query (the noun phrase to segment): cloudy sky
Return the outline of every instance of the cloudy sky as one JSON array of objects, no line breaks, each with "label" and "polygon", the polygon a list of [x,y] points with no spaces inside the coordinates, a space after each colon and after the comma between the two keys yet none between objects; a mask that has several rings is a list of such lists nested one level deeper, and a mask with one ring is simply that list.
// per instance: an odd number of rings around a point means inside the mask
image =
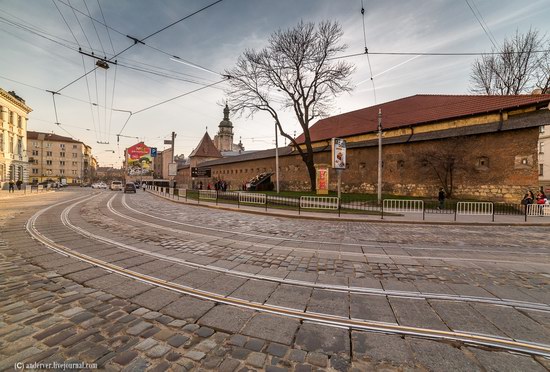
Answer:
[{"label": "cloudy sky", "polygon": [[[0,30],[2,50],[0,61],[0,87],[7,91],[15,90],[33,110],[29,117],[29,130],[51,132],[76,138],[90,145],[101,166],[120,166],[124,149],[141,140],[162,150],[172,131],[177,132],[176,153],[189,155],[207,129],[212,138],[223,115],[224,83],[206,87],[221,80],[219,73],[234,66],[239,55],[247,48],[261,49],[272,32],[296,25],[300,20],[316,22],[329,19],[341,23],[348,54],[363,53],[365,43],[361,0],[224,0],[217,3],[213,0],[0,0]],[[336,97],[333,114],[337,114],[416,94],[467,94],[469,90],[469,75],[474,56],[426,56],[373,54],[382,52],[439,53],[489,52],[492,47],[491,37],[499,44],[518,30],[522,33],[534,27],[544,34],[550,32],[550,0],[413,0],[363,1],[365,33],[375,85],[373,92],[366,55],[346,59],[357,67],[352,79],[355,86],[354,92]],[[252,118],[232,117],[236,143],[241,136],[246,150],[270,148],[274,145],[273,122],[269,117],[258,114]],[[80,78],[94,67],[95,60],[78,52],[79,47],[85,52],[110,58],[117,53],[117,65],[112,64],[108,70],[100,69]],[[135,44],[127,35],[140,40],[213,3],[210,7],[148,38],[144,44]],[[285,115],[283,125],[288,132],[300,134],[299,126],[291,115]],[[52,96],[47,90],[60,92],[55,97],[56,118]],[[180,57],[179,63],[169,56]],[[181,63],[182,59],[197,66]],[[180,98],[151,107],[176,97]]]}]

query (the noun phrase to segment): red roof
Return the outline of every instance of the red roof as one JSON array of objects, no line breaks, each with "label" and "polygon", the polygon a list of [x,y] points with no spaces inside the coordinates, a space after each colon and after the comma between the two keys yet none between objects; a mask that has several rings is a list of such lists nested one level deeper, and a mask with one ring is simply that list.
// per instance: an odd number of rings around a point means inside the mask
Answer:
[{"label": "red roof", "polygon": [[[538,104],[548,104],[550,100],[550,94],[542,95],[509,95],[505,96],[461,95],[416,95],[339,115],[334,116],[320,120],[310,128],[310,133],[312,142],[338,137],[346,137],[370,132],[377,131],[379,108],[382,113],[382,125],[384,129],[404,127],[433,122],[464,117],[474,115],[513,109],[520,107]],[[304,136],[302,133],[297,139],[298,143],[304,143]]]},{"label": "red roof", "polygon": [[222,156],[219,150],[215,146],[211,138],[207,132],[206,132],[196,149],[195,148],[189,156],[189,158],[194,157],[202,157],[221,158]]}]

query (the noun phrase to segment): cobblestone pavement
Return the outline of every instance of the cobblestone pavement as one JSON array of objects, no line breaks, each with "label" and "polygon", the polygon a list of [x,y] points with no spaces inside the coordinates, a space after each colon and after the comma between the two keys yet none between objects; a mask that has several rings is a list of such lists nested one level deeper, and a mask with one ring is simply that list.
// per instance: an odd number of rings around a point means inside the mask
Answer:
[{"label": "cobblestone pavement", "polygon": [[[55,253],[31,239],[24,229],[25,222],[35,211],[53,203],[82,195],[83,190],[54,193],[38,198],[4,202],[0,213],[0,370],[10,370],[18,363],[87,362],[108,370],[205,370],[228,371],[395,370],[446,371],[451,370],[546,371],[550,366],[546,359],[468,346],[458,342],[439,342],[413,337],[353,331],[316,324],[197,299],[129,279]],[[367,257],[359,270],[339,247],[337,257],[306,256],[310,261],[293,261],[306,251],[283,249],[268,260],[262,258],[254,240],[236,242],[240,236],[210,237],[173,234],[119,218],[106,208],[106,202],[114,193],[105,193],[72,210],[68,217],[77,225],[99,234],[160,253],[183,257],[207,264],[230,262],[230,267],[283,277],[306,275],[315,282],[348,283],[361,279],[365,285],[389,289],[416,290],[513,298],[549,304],[548,274],[522,263],[522,256],[514,258],[514,245],[533,254],[547,252],[541,232],[530,232],[516,237],[516,231],[496,232],[492,242],[478,229],[449,232],[449,247],[495,250],[510,248],[507,274],[502,265],[466,265],[432,260],[420,261],[419,265],[376,262],[362,248],[361,257]],[[515,335],[547,343],[550,330],[550,316],[544,312],[517,311],[511,308],[443,301],[423,301],[363,295],[354,297],[347,294],[220,275],[117,249],[68,232],[60,223],[59,213],[66,205],[43,215],[36,226],[58,242],[117,264],[171,280],[194,284],[252,300],[261,296],[274,305],[306,308],[310,311],[329,313],[347,307],[356,315],[385,322],[414,323],[437,329],[452,329],[460,324],[482,333],[506,336]],[[149,213],[211,227],[287,238],[282,231],[292,232],[297,239],[338,242],[360,242],[373,240],[354,237],[366,228],[349,223],[338,224],[346,234],[343,240],[337,240],[337,226],[326,235],[324,223],[268,218],[197,208],[187,209],[141,194],[130,201]],[[403,226],[395,240],[385,241],[384,236],[393,237],[387,226],[376,224],[380,245],[375,254],[411,255],[401,245],[443,246],[438,229]],[[402,240],[409,229],[417,234],[408,241]],[[317,232],[303,234],[304,225]],[[504,244],[506,234],[516,241]],[[266,256],[276,248],[270,247],[262,253]],[[115,202],[115,209],[129,213]]]}]

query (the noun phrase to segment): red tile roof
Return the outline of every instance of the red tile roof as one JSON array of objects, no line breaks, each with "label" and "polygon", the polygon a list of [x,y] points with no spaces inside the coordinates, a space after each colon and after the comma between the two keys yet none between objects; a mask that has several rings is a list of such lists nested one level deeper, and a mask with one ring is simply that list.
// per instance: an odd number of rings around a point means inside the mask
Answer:
[{"label": "red tile roof", "polygon": [[221,158],[222,156],[218,149],[215,146],[211,138],[207,132],[206,132],[196,149],[193,150],[189,157],[202,157]]},{"label": "red tile roof", "polygon": [[[382,109],[382,127],[386,129],[404,127],[445,120],[518,108],[537,104],[546,105],[550,102],[550,94],[543,95],[519,95],[497,96],[467,95],[418,95],[412,96],[319,120],[310,129],[312,142],[338,137],[346,137],[376,131],[378,123],[378,111]],[[304,139],[303,133],[297,139],[297,143],[303,143]]]}]

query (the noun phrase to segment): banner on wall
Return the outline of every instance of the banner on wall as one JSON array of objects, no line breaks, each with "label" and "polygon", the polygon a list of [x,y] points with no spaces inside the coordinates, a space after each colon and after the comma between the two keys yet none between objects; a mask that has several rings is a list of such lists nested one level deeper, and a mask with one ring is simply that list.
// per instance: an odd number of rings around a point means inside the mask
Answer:
[{"label": "banner on wall", "polygon": [[127,156],[127,174],[131,176],[147,175],[151,175],[153,171],[152,167],[152,163],[151,148],[147,146],[142,142],[141,142],[128,148],[126,152]]},{"label": "banner on wall", "polygon": [[346,140],[338,138],[332,138],[332,168],[337,169],[346,169]]}]

